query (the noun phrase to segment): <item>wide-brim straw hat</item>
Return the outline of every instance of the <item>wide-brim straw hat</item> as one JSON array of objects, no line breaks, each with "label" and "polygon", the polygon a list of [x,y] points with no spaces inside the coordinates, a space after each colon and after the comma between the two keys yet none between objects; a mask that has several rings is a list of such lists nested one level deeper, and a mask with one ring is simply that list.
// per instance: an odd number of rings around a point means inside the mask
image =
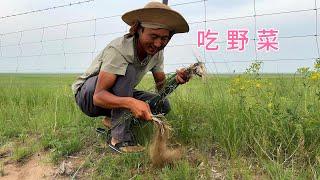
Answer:
[{"label": "wide-brim straw hat", "polygon": [[142,8],[134,10],[127,12],[122,16],[122,20],[127,24],[130,26],[132,25],[137,21],[144,23],[159,24],[166,25],[169,29],[174,31],[174,33],[184,33],[189,31],[189,26],[188,24],[182,15],[176,11],[171,9],[170,7],[162,3],[158,2],[150,2],[143,7],[145,8]]}]

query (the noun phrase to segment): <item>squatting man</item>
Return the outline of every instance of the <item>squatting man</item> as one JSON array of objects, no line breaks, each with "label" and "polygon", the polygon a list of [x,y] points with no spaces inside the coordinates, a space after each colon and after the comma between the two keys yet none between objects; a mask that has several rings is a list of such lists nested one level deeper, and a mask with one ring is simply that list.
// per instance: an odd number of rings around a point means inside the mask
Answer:
[{"label": "squatting man", "polygon": [[[142,8],[127,12],[122,16],[122,20],[131,27],[128,33],[111,41],[93,61],[84,74],[78,77],[72,86],[76,101],[82,112],[91,117],[105,116],[102,121],[105,126],[111,129],[111,139],[109,145],[112,149],[118,152],[138,152],[143,150],[144,148],[135,142],[130,127],[130,122],[125,121],[121,123],[121,118],[130,111],[136,118],[143,120],[152,120],[152,108],[145,101],[155,96],[155,94],[135,89],[143,77],[147,72],[151,71],[158,91],[163,87],[165,81],[163,49],[168,43],[174,34],[189,32],[189,27],[183,16],[166,5],[159,2],[150,2]],[[176,81],[180,84],[185,84],[188,80],[185,69],[177,70]],[[168,100],[163,103],[162,113],[169,113],[170,107]]]}]

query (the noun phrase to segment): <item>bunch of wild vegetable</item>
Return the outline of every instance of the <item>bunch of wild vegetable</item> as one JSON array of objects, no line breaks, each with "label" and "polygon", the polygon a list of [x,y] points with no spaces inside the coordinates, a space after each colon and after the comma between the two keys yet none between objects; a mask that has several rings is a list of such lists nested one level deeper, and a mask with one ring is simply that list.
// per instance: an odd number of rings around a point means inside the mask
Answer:
[{"label": "bunch of wild vegetable", "polygon": [[[160,90],[158,95],[146,102],[155,109],[153,113],[157,113],[159,115],[153,115],[152,119],[155,125],[155,133],[153,137],[152,141],[149,147],[149,153],[152,164],[156,167],[162,167],[167,164],[170,164],[177,160],[181,158],[181,149],[174,149],[168,148],[167,143],[170,133],[171,129],[169,124],[165,121],[165,117],[158,113],[162,113],[160,109],[165,98],[175,90],[179,85],[176,81],[176,74],[171,74],[173,75],[169,76],[163,88]],[[203,63],[198,62],[192,65],[186,69],[186,79],[190,78],[194,75],[203,76],[205,71]]]},{"label": "bunch of wild vegetable", "polygon": [[[175,78],[177,74],[173,72],[166,80],[164,87],[160,90],[156,96],[146,102],[151,106],[149,107],[153,107],[153,112],[152,112],[154,115],[161,114],[161,109],[164,101],[166,97],[174,91],[179,85],[176,80]],[[190,79],[191,77],[196,75],[202,78],[205,74],[205,68],[204,63],[200,62],[198,62],[191,65],[187,68],[186,69],[186,79]],[[139,121],[129,112],[123,116],[120,121],[113,126],[114,127],[126,121],[134,122],[134,124],[139,124]]]},{"label": "bunch of wild vegetable", "polygon": [[[148,104],[155,109],[153,113],[157,113],[155,114],[161,113],[160,109],[162,106],[162,104],[166,97],[174,91],[179,85],[176,80],[175,78],[177,74],[175,73],[174,73],[168,77],[164,86],[158,93],[158,95],[151,99],[147,101]],[[196,75],[200,77],[203,77],[205,73],[205,68],[203,63],[202,62],[198,62],[194,64],[193,64],[186,69],[186,79],[190,79],[192,76]]]}]

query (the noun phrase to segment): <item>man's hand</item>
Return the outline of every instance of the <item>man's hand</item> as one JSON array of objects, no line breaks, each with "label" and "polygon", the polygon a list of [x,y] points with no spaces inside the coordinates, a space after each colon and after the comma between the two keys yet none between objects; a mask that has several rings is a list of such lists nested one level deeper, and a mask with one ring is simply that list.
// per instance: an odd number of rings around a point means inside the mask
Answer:
[{"label": "man's hand", "polygon": [[177,74],[175,79],[178,84],[183,84],[189,81],[190,77],[188,76],[185,68],[183,68],[176,71]]},{"label": "man's hand", "polygon": [[152,120],[152,114],[149,106],[146,102],[132,98],[131,101],[130,109],[134,116],[135,117],[141,119],[148,120]]},{"label": "man's hand", "polygon": [[93,101],[94,105],[104,108],[108,109],[117,108],[125,108],[130,110],[136,118],[138,118],[146,120],[151,120],[152,118],[152,114],[149,106],[146,102],[138,100],[134,98],[130,97],[122,97],[116,96],[108,91],[115,83],[117,76],[113,74],[106,72],[100,71],[97,82],[96,87],[93,98]]}]

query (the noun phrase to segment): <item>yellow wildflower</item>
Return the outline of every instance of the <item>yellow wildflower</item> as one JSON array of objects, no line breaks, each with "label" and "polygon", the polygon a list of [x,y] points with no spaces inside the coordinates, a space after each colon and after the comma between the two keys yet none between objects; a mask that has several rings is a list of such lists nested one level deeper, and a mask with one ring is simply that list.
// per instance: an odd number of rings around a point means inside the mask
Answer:
[{"label": "yellow wildflower", "polygon": [[310,77],[311,80],[316,80],[320,79],[320,73],[318,72],[313,72]]},{"label": "yellow wildflower", "polygon": [[257,88],[261,88],[261,84],[259,83],[257,83],[256,86]]}]

